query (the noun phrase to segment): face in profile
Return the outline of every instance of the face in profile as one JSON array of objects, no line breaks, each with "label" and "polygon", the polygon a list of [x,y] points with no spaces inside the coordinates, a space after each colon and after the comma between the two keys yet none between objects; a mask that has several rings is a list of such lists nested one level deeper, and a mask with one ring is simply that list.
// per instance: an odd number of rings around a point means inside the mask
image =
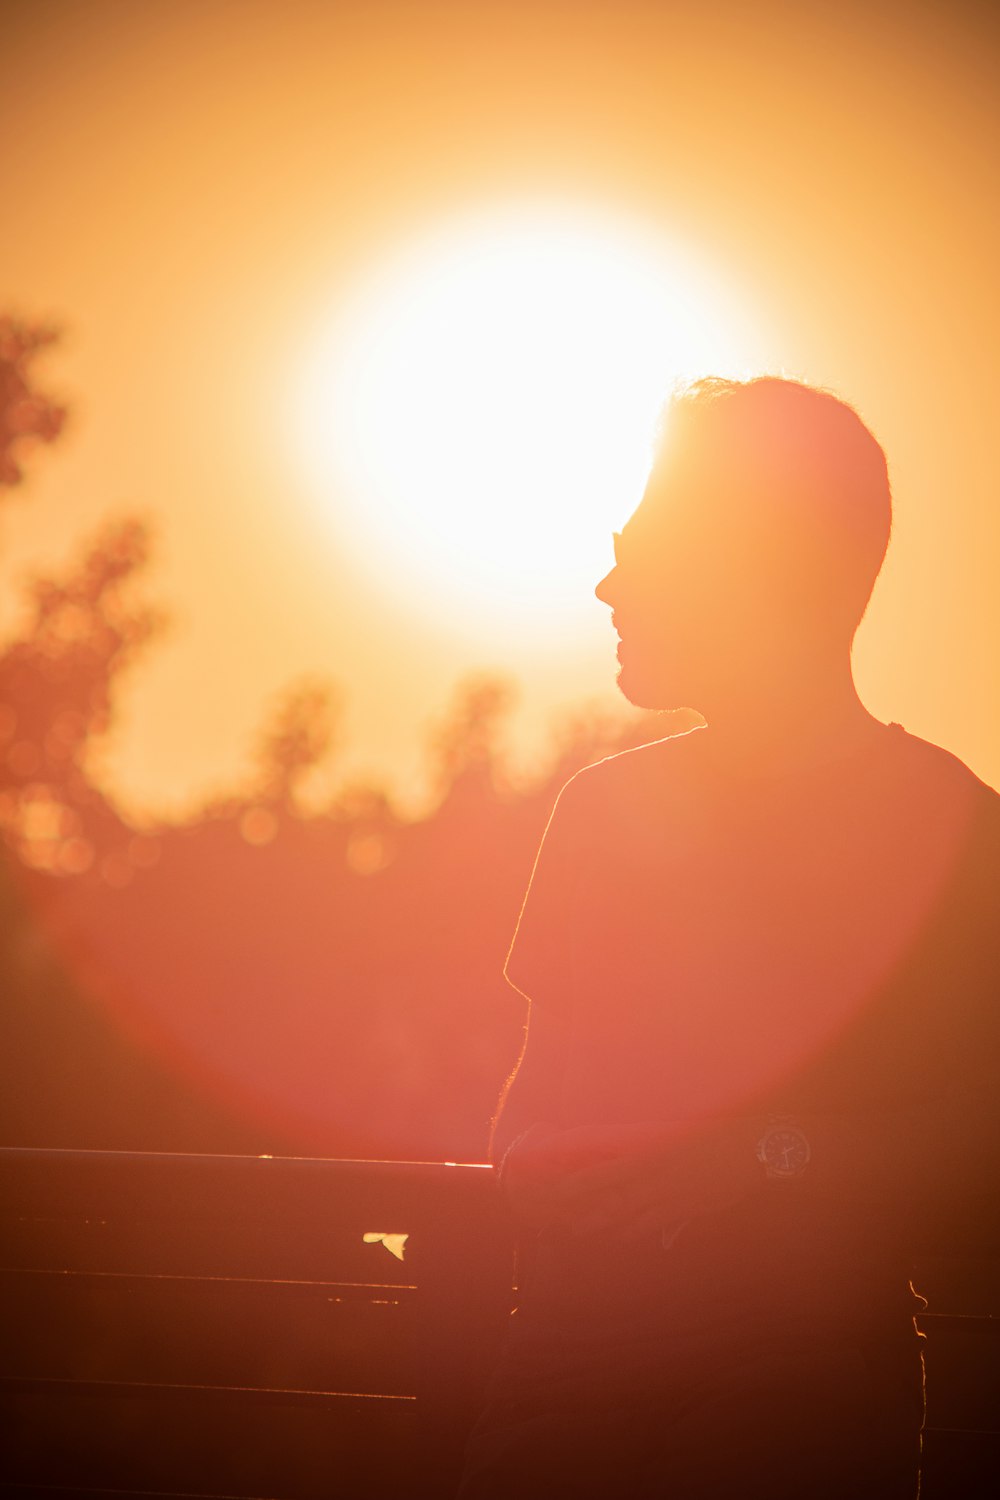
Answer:
[{"label": "face in profile", "polygon": [[745,507],[732,503],[717,485],[680,479],[666,469],[654,470],[641,503],[615,540],[615,565],[596,587],[597,598],[611,607],[613,628],[618,632],[619,687],[629,701],[644,709],[689,707],[706,714],[714,702],[763,668],[794,628],[776,569],[773,543],[759,533]]}]

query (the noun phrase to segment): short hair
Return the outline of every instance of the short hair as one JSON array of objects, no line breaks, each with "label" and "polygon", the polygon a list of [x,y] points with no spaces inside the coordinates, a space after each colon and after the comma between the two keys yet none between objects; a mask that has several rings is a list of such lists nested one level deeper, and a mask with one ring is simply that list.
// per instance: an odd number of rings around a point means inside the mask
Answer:
[{"label": "short hair", "polygon": [[857,628],[888,549],[892,519],[891,492],[884,451],[852,406],[825,390],[785,378],[762,376],[744,381],[716,378],[701,379],[679,390],[666,405],[658,434],[658,453],[681,480],[688,472],[698,487],[722,491],[757,533],[779,536],[789,554],[807,571],[820,608]]}]

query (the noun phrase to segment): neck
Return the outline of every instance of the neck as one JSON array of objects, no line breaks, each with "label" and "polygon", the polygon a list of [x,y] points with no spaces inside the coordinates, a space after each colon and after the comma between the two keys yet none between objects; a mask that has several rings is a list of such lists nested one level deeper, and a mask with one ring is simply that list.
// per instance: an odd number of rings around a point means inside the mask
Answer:
[{"label": "neck", "polygon": [[704,747],[706,759],[720,775],[737,780],[777,776],[836,762],[868,743],[883,728],[859,700],[848,663],[837,673],[815,671],[790,678],[773,675],[740,685],[705,711],[707,730]]}]

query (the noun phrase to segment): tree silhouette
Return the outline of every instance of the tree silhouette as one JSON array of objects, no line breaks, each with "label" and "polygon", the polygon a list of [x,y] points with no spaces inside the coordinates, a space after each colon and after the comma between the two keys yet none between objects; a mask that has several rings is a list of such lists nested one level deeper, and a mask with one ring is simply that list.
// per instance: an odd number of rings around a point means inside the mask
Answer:
[{"label": "tree silhouette", "polygon": [[260,732],[257,752],[258,780],[257,799],[264,804],[294,806],[305,780],[322,766],[335,746],[340,714],[339,702],[331,684],[311,678],[289,685]]},{"label": "tree silhouette", "polygon": [[66,410],[38,389],[35,383],[34,367],[39,354],[57,341],[60,332],[51,325],[28,324],[9,315],[0,315],[0,488],[17,486],[23,478],[23,462],[33,447],[40,443],[51,443],[62,430],[66,419]]},{"label": "tree silhouette", "polygon": [[163,625],[163,615],[131,601],[132,585],[148,560],[147,529],[133,520],[110,526],[84,549],[82,556],[62,580],[38,579],[30,586],[30,613],[25,630],[0,656],[0,831],[22,860],[33,868],[65,875],[88,871],[110,835],[118,833],[119,823],[88,776],[88,757],[111,725],[114,692],[121,674]]},{"label": "tree silhouette", "polygon": [[471,795],[491,794],[498,790],[503,778],[503,732],[516,695],[514,684],[497,674],[478,673],[472,675],[459,684],[447,716],[431,740],[429,752],[438,785],[446,795],[454,795],[458,789]]}]

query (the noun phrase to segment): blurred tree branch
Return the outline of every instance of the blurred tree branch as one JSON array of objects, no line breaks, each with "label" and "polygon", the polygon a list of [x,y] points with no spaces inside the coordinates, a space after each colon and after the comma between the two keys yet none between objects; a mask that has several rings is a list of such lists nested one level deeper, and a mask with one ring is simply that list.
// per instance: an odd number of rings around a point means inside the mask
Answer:
[{"label": "blurred tree branch", "polygon": [[432,737],[429,748],[433,770],[446,798],[451,797],[459,786],[494,793],[504,781],[504,765],[502,739],[503,729],[516,697],[516,688],[512,682],[494,673],[478,673],[468,677],[457,686],[449,712]]},{"label": "blurred tree branch", "polygon": [[97,826],[110,822],[103,799],[90,782],[86,763],[89,750],[111,725],[114,687],[120,674],[164,623],[163,614],[129,601],[129,586],[148,560],[148,535],[144,524],[131,520],[110,525],[89,545],[64,580],[36,579],[29,589],[33,610],[27,626],[0,656],[0,829],[25,861],[35,867],[66,874],[89,868],[101,842]]},{"label": "blurred tree branch", "polygon": [[29,450],[40,442],[51,443],[62,431],[66,418],[66,409],[39,390],[34,382],[33,365],[38,354],[58,340],[60,331],[48,325],[30,325],[8,315],[0,315],[0,487],[12,488],[23,479],[23,459]]},{"label": "blurred tree branch", "polygon": [[332,685],[321,680],[305,678],[287,687],[260,734],[256,758],[258,769],[256,797],[261,803],[293,805],[304,781],[328,758],[337,742],[340,717],[339,701]]}]

